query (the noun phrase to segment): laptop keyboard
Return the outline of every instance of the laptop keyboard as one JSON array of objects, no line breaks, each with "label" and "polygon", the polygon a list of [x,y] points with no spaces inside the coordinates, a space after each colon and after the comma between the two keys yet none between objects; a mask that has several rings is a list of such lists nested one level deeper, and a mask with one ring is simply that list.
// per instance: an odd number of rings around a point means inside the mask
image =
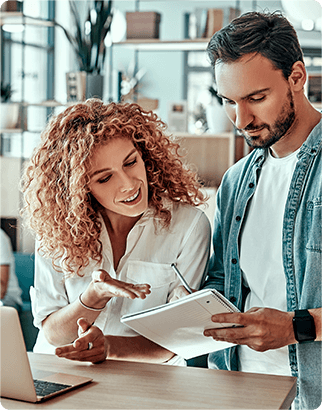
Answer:
[{"label": "laptop keyboard", "polygon": [[37,396],[43,397],[60,391],[70,387],[70,385],[62,384],[39,380],[34,379],[34,383]]}]

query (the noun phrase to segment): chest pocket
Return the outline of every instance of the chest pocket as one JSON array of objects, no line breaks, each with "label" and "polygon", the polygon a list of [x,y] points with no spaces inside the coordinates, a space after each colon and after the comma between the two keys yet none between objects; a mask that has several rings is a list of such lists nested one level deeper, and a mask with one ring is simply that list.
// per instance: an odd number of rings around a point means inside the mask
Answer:
[{"label": "chest pocket", "polygon": [[311,251],[322,252],[321,240],[322,212],[322,198],[317,198],[312,201],[308,201],[307,206],[308,214],[309,218],[308,235],[306,248]]},{"label": "chest pocket", "polygon": [[149,262],[135,261],[130,261],[128,264],[128,268],[126,276],[126,281],[139,284],[148,283],[151,287],[151,293],[144,299],[124,299],[123,302],[121,313],[123,315],[136,312],[166,303],[169,292],[170,286],[176,279],[175,275],[169,264],[161,264]]}]

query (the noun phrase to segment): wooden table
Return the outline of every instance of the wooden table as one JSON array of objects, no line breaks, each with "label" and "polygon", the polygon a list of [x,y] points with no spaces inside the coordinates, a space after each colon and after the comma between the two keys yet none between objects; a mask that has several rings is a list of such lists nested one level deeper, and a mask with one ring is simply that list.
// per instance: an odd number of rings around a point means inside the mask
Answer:
[{"label": "wooden table", "polygon": [[49,400],[42,403],[34,404],[1,398],[1,404],[6,409],[38,409],[42,408],[63,409],[202,409],[288,409],[296,394],[296,378],[284,376],[278,376],[222,371],[208,369],[139,363],[120,361],[106,361],[102,364],[94,365],[87,363],[74,362],[51,355],[28,353],[34,377],[38,377],[47,372],[60,372],[88,376],[94,378],[92,383]]}]

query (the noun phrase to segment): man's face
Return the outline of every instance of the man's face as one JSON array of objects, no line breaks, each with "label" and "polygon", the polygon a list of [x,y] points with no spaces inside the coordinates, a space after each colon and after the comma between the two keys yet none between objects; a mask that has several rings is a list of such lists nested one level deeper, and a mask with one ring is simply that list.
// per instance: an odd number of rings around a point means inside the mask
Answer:
[{"label": "man's face", "polygon": [[295,114],[292,93],[288,82],[284,77],[282,71],[275,68],[270,60],[258,54],[256,55],[247,55],[235,62],[229,63],[218,62],[215,67],[215,72],[218,89],[218,94],[222,97],[225,110],[230,119],[241,133],[249,145],[255,148],[267,148],[272,146],[280,140],[287,139],[288,132],[295,120]]}]

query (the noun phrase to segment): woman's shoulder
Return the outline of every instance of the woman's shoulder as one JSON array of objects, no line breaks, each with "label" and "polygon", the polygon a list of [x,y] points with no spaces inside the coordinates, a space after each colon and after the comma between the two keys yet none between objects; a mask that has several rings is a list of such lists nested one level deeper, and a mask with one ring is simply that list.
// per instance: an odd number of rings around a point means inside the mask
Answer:
[{"label": "woman's shoulder", "polygon": [[172,220],[174,224],[179,223],[189,224],[189,225],[193,223],[198,223],[202,222],[207,223],[208,219],[204,211],[197,207],[187,204],[177,203],[173,205],[172,210]]}]

